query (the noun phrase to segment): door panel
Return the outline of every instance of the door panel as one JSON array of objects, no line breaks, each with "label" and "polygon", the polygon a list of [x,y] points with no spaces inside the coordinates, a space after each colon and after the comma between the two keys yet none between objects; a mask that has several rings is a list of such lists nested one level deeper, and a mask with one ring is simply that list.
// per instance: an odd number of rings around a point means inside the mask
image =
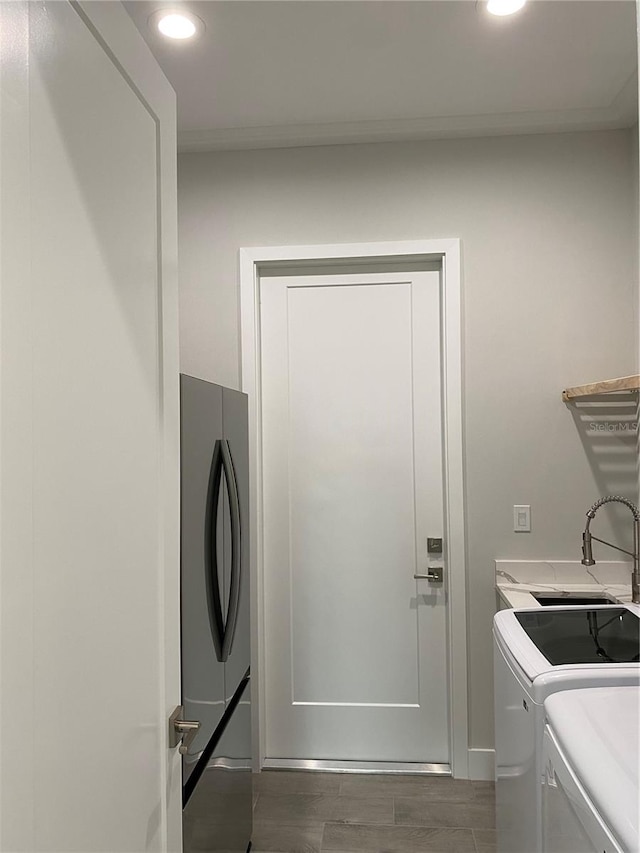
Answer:
[{"label": "door panel", "polygon": [[[166,850],[180,834],[179,781],[173,754],[167,749],[167,705],[179,701],[179,672],[176,655],[178,622],[177,316],[172,311],[169,231],[175,219],[175,194],[162,195],[170,151],[160,143],[173,104],[171,92],[150,57],[131,59],[143,43],[119,3],[88,11],[80,4],[43,2],[11,5],[12,27],[7,29],[6,4],[0,4],[0,29],[2,70],[25,74],[24,108],[29,120],[22,139],[29,170],[22,187],[2,185],[2,218],[16,205],[29,213],[18,221],[30,261],[22,276],[2,275],[2,327],[20,331],[28,345],[21,359],[2,337],[2,374],[19,393],[20,433],[2,434],[2,462],[18,453],[30,463],[3,480],[2,533],[28,515],[30,552],[19,561],[2,557],[2,606],[15,609],[13,625],[2,619],[2,646],[24,674],[22,691],[15,693],[2,668],[2,849],[14,851],[119,851]],[[2,381],[2,421],[16,403]],[[16,475],[26,483],[27,499],[14,502]],[[2,253],[13,250],[2,222]],[[7,601],[9,575],[18,593]],[[8,728],[8,713],[20,721]],[[149,106],[161,105],[162,119]]]},{"label": "door panel", "polygon": [[284,758],[447,763],[449,759],[446,652],[446,600],[444,587],[413,578],[428,571],[427,536],[442,537],[442,494],[439,273],[413,272],[404,274],[263,278],[261,297],[267,718],[266,757]]},{"label": "door panel", "polygon": [[[35,37],[31,54],[32,181],[40,189],[32,205],[33,324],[40,331],[34,341],[34,562],[39,567],[34,588],[35,656],[39,675],[35,695],[37,835],[52,850],[91,850],[102,837],[114,851],[130,849],[130,835],[142,810],[150,811],[160,797],[161,768],[157,721],[161,675],[157,644],[161,620],[158,581],[158,529],[161,516],[158,407],[160,375],[159,355],[156,131],[153,119],[78,14],[65,2],[32,5],[31,27]],[[130,785],[114,786],[114,779],[134,777],[141,762],[149,762],[149,772],[139,778],[134,797]],[[61,779],[60,756],[77,756],[80,743],[82,756]],[[152,828],[153,843],[139,835],[139,847],[161,848],[160,828]],[[130,708],[136,708],[136,726],[131,728]],[[118,691],[114,692],[113,674],[118,671]]]},{"label": "door panel", "polygon": [[[289,344],[289,404],[290,408],[289,471],[290,540],[292,575],[292,702],[415,704],[417,700],[417,623],[405,611],[407,587],[413,587],[412,577],[401,577],[414,556],[411,403],[411,292],[409,284],[288,288]],[[355,625],[353,607],[360,600],[361,609]]]}]

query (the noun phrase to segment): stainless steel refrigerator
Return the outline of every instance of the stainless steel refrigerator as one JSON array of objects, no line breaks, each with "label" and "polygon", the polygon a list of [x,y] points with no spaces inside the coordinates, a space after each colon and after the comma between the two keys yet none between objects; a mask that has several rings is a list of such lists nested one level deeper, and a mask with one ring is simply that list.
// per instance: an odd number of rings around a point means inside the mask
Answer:
[{"label": "stainless steel refrigerator", "polygon": [[183,844],[186,851],[223,851],[245,853],[250,847],[252,820],[251,762],[250,651],[248,517],[248,428],[247,397],[242,393],[182,374],[181,379],[181,625],[182,697],[184,719],[200,721],[200,728],[183,759]]}]

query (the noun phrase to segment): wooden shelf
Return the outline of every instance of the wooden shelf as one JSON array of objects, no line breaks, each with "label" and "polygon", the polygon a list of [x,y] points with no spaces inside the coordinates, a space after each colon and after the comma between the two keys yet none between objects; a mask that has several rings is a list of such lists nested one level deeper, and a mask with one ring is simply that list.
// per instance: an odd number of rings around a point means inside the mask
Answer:
[{"label": "wooden shelf", "polygon": [[583,398],[587,398],[617,392],[638,392],[640,389],[640,375],[633,375],[567,388],[562,393],[562,398],[564,402],[571,402]]}]

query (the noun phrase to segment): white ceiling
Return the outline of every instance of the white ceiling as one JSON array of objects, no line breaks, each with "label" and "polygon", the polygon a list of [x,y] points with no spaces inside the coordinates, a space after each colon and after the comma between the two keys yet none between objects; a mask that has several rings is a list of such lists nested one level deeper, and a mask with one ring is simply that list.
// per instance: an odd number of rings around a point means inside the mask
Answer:
[{"label": "white ceiling", "polygon": [[[519,14],[501,19],[488,15],[483,2],[468,0],[182,0],[130,0],[124,3],[177,93],[180,149],[185,150],[252,148],[350,142],[628,127],[637,120],[637,59],[635,0],[531,0]],[[151,32],[147,20],[158,8],[186,7],[206,23],[205,33],[192,43],[170,42]]]}]

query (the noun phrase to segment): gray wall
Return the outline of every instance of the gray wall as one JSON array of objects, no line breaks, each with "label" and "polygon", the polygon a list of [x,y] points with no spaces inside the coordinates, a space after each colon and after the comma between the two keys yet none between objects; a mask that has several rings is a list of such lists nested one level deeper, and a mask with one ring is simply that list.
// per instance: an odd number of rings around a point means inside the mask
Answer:
[{"label": "gray wall", "polygon": [[[610,490],[634,494],[636,448],[615,437],[597,440],[559,399],[563,386],[637,372],[638,326],[636,182],[632,131],[605,132],[182,155],[179,164],[181,370],[235,388],[239,382],[238,247],[453,237],[462,239],[465,358],[466,479],[468,520],[470,736],[473,747],[487,748],[493,745],[491,619],[495,608],[493,559],[578,559],[584,513],[593,499]],[[512,533],[512,504],[532,504],[532,534]]]}]

